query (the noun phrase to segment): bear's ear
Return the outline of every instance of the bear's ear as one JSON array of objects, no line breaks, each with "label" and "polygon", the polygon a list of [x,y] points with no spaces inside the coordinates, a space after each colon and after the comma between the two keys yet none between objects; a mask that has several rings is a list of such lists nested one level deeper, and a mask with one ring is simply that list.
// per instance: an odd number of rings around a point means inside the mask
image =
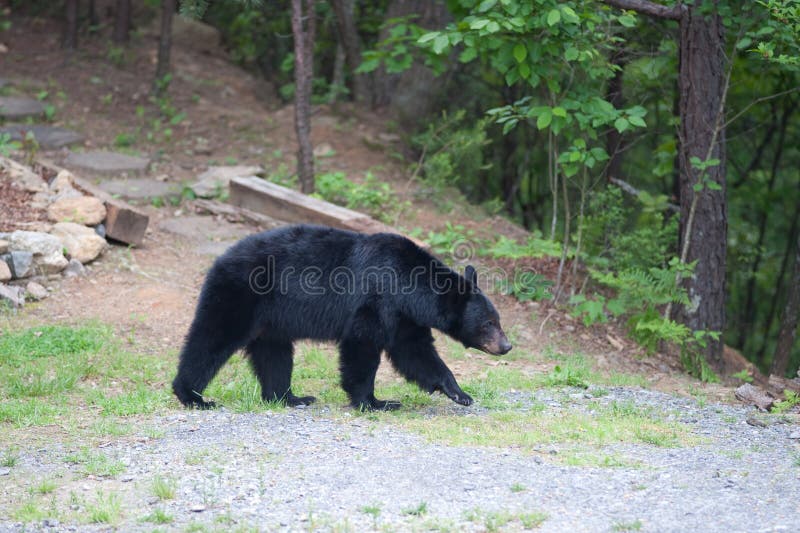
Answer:
[{"label": "bear's ear", "polygon": [[477,288],[477,273],[475,269],[472,265],[468,265],[465,269],[465,275],[466,280],[472,284],[474,288]]}]

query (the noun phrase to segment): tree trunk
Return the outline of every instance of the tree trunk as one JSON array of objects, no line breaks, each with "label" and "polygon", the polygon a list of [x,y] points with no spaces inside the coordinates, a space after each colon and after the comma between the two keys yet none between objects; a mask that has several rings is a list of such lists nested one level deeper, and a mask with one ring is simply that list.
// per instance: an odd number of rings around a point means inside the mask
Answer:
[{"label": "tree trunk", "polygon": [[79,0],[65,0],[65,19],[64,32],[62,44],[63,49],[71,51],[77,48],[77,43]]},{"label": "tree trunk", "polygon": [[89,0],[88,9],[88,16],[90,27],[95,28],[99,25],[100,22],[96,7],[96,0]]},{"label": "tree trunk", "polygon": [[[687,262],[697,261],[693,276],[683,282],[692,303],[678,310],[678,319],[694,331],[703,330],[722,332],[725,326],[725,289],[727,222],[725,166],[725,135],[721,113],[725,89],[723,25],[714,1],[709,14],[699,7],[687,6],[680,20],[679,73],[680,108],[680,163],[681,249],[688,243]],[[721,160],[719,165],[705,170],[705,178],[716,183],[722,190],[712,190],[706,188],[696,193],[693,188],[703,177],[703,173],[691,165],[690,158],[696,157],[705,162],[708,157]],[[709,340],[705,355],[712,367],[718,370],[722,367],[722,341]],[[698,194],[690,233],[685,235],[694,198]]]},{"label": "tree trunk", "polygon": [[162,5],[161,28],[159,42],[157,66],[154,86],[157,92],[163,85],[158,82],[161,81],[170,73],[170,59],[172,39],[172,23],[176,5],[176,0],[162,0]]},{"label": "tree trunk", "polygon": [[[623,50],[617,50],[611,59],[611,63],[619,68],[615,72],[613,77],[609,80],[606,92],[606,100],[610,103],[617,109],[621,109],[623,105],[623,93],[622,95],[624,67],[626,62]],[[615,128],[610,128],[606,136],[606,150],[610,158],[606,170],[606,178],[613,178],[622,179],[621,170],[623,158],[620,152],[622,138],[622,134]]]},{"label": "tree trunk", "polygon": [[129,32],[131,25],[131,0],[117,0],[116,2],[115,23],[112,38],[115,43],[120,44],[126,44],[129,40]]},{"label": "tree trunk", "polygon": [[297,159],[297,171],[302,192],[307,193],[313,192],[315,184],[314,175],[313,147],[310,139],[311,121],[311,96],[313,73],[313,50],[315,26],[314,0],[292,0],[292,28],[294,39],[295,63],[295,127],[299,147]]},{"label": "tree trunk", "polygon": [[795,245],[795,262],[792,277],[789,284],[786,306],[784,310],[771,369],[771,373],[780,376],[785,376],[791,356],[792,350],[795,345],[796,334],[798,326],[798,318],[800,318],[800,234]]},{"label": "tree trunk", "polygon": [[336,16],[337,28],[339,39],[344,49],[347,66],[351,77],[351,92],[354,102],[369,102],[369,87],[367,78],[365,74],[357,74],[356,71],[361,62],[361,47],[354,17],[354,0],[330,0]]}]

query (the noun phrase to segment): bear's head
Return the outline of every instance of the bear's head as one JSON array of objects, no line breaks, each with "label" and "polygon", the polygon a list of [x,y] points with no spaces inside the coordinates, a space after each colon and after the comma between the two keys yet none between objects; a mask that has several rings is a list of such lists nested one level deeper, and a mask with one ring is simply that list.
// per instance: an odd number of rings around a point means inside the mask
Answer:
[{"label": "bear's head", "polygon": [[479,289],[477,283],[477,273],[472,266],[467,266],[464,276],[467,282],[467,292],[461,319],[461,329],[457,337],[467,348],[475,348],[493,355],[502,355],[511,350],[512,346],[501,327],[498,313],[492,303]]}]

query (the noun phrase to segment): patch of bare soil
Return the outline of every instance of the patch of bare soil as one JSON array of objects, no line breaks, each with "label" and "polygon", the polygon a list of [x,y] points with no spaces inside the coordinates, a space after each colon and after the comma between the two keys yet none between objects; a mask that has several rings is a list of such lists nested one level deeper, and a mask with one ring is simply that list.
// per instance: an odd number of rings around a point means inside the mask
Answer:
[{"label": "patch of bare soil", "polygon": [[31,205],[34,193],[28,192],[14,185],[6,173],[0,172],[0,232],[11,232],[17,230],[25,230],[30,229],[31,223],[46,222],[47,218],[46,213],[43,209],[37,208]]}]

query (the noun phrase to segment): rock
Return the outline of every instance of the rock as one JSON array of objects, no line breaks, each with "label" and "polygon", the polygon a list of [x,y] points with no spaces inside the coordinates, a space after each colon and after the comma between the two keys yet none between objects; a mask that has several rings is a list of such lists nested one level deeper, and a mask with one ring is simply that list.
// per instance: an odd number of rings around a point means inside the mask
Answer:
[{"label": "rock", "polygon": [[45,181],[28,167],[5,157],[0,157],[0,165],[6,172],[15,185],[29,192],[38,192],[45,191],[47,188]]},{"label": "rock", "polygon": [[33,253],[26,251],[12,251],[1,256],[0,257],[7,265],[11,271],[12,277],[18,279],[27,277],[33,274]]},{"label": "rock", "polygon": [[106,229],[105,225],[101,223],[101,224],[96,225],[94,228],[95,233],[99,236],[103,238],[107,237],[106,236]]},{"label": "rock", "polygon": [[149,159],[119,153],[104,151],[91,151],[83,153],[70,153],[65,162],[66,166],[79,168],[102,175],[133,174],[139,174],[147,171],[150,163]]},{"label": "rock", "polygon": [[31,299],[36,300],[41,300],[49,296],[47,289],[38,283],[31,281],[26,286],[25,290],[27,295],[31,297]]},{"label": "rock", "polygon": [[0,239],[0,254],[4,254],[8,252],[9,246],[8,240]]},{"label": "rock", "polygon": [[25,301],[23,288],[19,287],[0,284],[0,302],[7,302],[11,304],[11,306],[17,308],[23,306]]},{"label": "rock", "polygon": [[50,183],[49,186],[50,191],[57,193],[69,190],[74,190],[74,175],[70,172],[62,169]]},{"label": "rock", "polygon": [[11,470],[10,469],[9,467],[4,467],[0,468],[0,476],[4,476],[9,475]]},{"label": "rock", "polygon": [[62,128],[48,125],[32,124],[12,124],[4,127],[0,128],[0,134],[9,134],[11,139],[18,141],[22,141],[28,133],[32,133],[37,142],[42,149],[47,150],[57,149],[62,147],[84,142],[84,136],[76,132]]},{"label": "rock", "polygon": [[106,209],[103,202],[95,197],[87,196],[80,196],[76,197],[71,197],[61,198],[49,206],[47,211],[49,219],[56,222],[75,222],[90,226],[94,226],[102,222],[106,217]]},{"label": "rock", "polygon": [[751,384],[746,383],[737,388],[734,394],[737,399],[741,401],[755,406],[762,411],[769,411],[775,401],[774,397],[766,391]]},{"label": "rock", "polygon": [[[33,260],[36,270],[45,275],[59,272],[67,266],[68,262],[62,253],[62,245],[60,240],[56,237],[52,235],[44,233],[28,231],[16,231],[11,234],[9,241],[11,249],[17,251],[27,251],[33,253]],[[18,276],[15,271],[15,276]]]},{"label": "rock", "polygon": [[210,198],[219,195],[219,193],[227,191],[230,180],[237,177],[256,175],[264,172],[263,168],[256,166],[243,166],[213,166],[198,176],[198,181],[190,186],[195,195],[202,198]]},{"label": "rock", "polygon": [[54,225],[51,233],[58,238],[69,255],[72,259],[76,259],[83,264],[90,262],[97,258],[108,246],[106,241],[95,232],[93,228],[70,222],[61,222]]},{"label": "rock", "polygon": [[790,434],[788,438],[794,440],[800,440],[800,430],[796,430],[791,433]]},{"label": "rock", "polygon": [[334,155],[335,151],[332,146],[328,143],[321,143],[313,148],[313,153],[314,157],[328,157]]},{"label": "rock", "polygon": [[202,504],[192,504],[189,510],[192,512],[197,513],[205,511],[206,507]]},{"label": "rock", "polygon": [[0,97],[0,117],[7,119],[25,119],[29,117],[38,118],[44,114],[44,105],[39,101],[31,98],[23,97]]},{"label": "rock", "polygon": [[0,261],[0,282],[9,281],[12,277],[12,273],[10,268],[8,264],[4,261]]},{"label": "rock", "polygon": [[85,275],[86,270],[82,263],[76,259],[73,258],[69,260],[68,266],[62,272],[65,277],[76,277]]}]

